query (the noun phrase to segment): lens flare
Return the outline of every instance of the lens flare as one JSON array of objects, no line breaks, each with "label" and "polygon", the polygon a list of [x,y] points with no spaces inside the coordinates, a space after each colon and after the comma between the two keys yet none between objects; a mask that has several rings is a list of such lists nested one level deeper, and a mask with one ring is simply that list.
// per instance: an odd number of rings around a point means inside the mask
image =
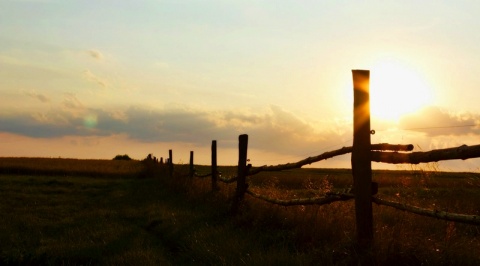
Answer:
[{"label": "lens flare", "polygon": [[93,114],[88,114],[84,119],[84,126],[88,128],[95,128],[98,123],[98,120],[97,115]]}]

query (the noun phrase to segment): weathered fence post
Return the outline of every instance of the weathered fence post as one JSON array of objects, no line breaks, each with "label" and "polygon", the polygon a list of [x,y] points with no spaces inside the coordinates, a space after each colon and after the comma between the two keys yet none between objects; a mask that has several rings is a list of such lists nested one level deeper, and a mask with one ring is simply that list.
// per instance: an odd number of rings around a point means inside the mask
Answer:
[{"label": "weathered fence post", "polygon": [[189,174],[190,178],[193,178],[194,176],[195,171],[194,166],[194,152],[192,151],[190,151],[190,155],[189,170]]},{"label": "weathered fence post", "polygon": [[169,171],[170,177],[173,177],[173,160],[172,151],[170,148],[169,153],[169,157],[168,161]]},{"label": "weathered fence post", "polygon": [[232,211],[234,214],[237,213],[241,200],[242,200],[247,189],[246,179],[247,169],[247,160],[248,138],[248,134],[244,134],[239,136],[239,158],[237,172],[237,185],[235,195],[233,200]]},{"label": "weathered fence post", "polygon": [[212,191],[214,191],[218,190],[217,181],[218,176],[217,163],[217,144],[216,140],[214,140],[212,141],[211,150],[212,154],[211,155],[211,161],[212,185]]},{"label": "weathered fence post", "polygon": [[371,144],[369,91],[369,82],[370,70],[352,70],[353,77],[354,93],[353,146],[351,160],[354,185],[355,203],[356,227],[357,240],[360,251],[361,261],[368,260],[371,250],[373,242],[373,226],[372,203],[372,176],[370,148]]}]

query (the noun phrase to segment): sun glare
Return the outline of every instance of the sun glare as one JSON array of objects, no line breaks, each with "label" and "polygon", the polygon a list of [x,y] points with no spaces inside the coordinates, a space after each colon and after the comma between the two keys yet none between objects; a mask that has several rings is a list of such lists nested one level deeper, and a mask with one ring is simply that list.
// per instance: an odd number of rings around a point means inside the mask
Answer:
[{"label": "sun glare", "polygon": [[411,68],[393,60],[380,62],[372,67],[370,81],[370,107],[372,117],[397,122],[403,115],[414,112],[429,104],[432,100],[432,93],[430,87],[420,73]]}]

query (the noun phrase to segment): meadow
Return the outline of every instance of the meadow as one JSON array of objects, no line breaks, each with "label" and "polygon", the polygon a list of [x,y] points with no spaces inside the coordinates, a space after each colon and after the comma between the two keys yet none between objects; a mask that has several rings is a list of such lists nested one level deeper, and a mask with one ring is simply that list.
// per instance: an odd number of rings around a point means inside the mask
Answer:
[{"label": "meadow", "polygon": [[[355,242],[354,201],[349,201],[320,206],[315,205],[284,207],[270,204],[246,195],[239,213],[233,216],[229,211],[235,184],[220,184],[220,191],[212,192],[209,178],[187,178],[188,165],[176,165],[173,179],[162,169],[151,171],[142,161],[85,160],[32,158],[0,158],[0,265],[354,265],[357,257]],[[378,265],[480,265],[480,226],[444,221],[408,213],[383,206],[374,205],[375,246],[374,251],[374,263]],[[426,208],[480,216],[480,174],[439,172],[431,164],[420,168],[393,171],[379,170],[373,171],[373,180],[379,184],[379,197]],[[306,169],[261,173],[247,178],[251,190],[271,197],[283,199],[317,195],[344,189],[352,184],[351,170],[347,169]],[[235,176],[236,167],[223,167],[219,169],[223,176]],[[209,166],[196,166],[198,173],[208,173]]]}]

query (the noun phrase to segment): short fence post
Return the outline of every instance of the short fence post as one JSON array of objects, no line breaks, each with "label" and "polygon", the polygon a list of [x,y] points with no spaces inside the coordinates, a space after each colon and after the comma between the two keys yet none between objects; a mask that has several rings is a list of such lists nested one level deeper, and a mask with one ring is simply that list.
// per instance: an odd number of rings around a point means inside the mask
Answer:
[{"label": "short fence post", "polygon": [[169,157],[168,161],[169,171],[170,177],[173,177],[173,160],[172,151],[170,148],[169,153]]},{"label": "short fence post", "polygon": [[353,77],[354,93],[353,146],[351,160],[354,185],[356,225],[356,230],[357,240],[360,251],[360,262],[368,263],[372,249],[373,241],[373,226],[372,203],[372,177],[370,147],[371,145],[369,90],[369,82],[370,70],[352,70]]},{"label": "short fence post", "polygon": [[242,200],[247,189],[246,179],[247,169],[247,160],[248,138],[248,134],[244,134],[239,136],[239,158],[237,172],[237,185],[232,207],[232,213],[237,213],[240,203]]},{"label": "short fence post", "polygon": [[211,161],[212,185],[212,191],[214,191],[218,190],[217,181],[218,176],[217,163],[217,144],[216,140],[214,140],[212,141],[211,150],[212,154],[211,155]]},{"label": "short fence post", "polygon": [[195,170],[194,167],[194,152],[192,151],[190,151],[190,160],[189,175],[191,179],[192,177],[193,179]]}]

